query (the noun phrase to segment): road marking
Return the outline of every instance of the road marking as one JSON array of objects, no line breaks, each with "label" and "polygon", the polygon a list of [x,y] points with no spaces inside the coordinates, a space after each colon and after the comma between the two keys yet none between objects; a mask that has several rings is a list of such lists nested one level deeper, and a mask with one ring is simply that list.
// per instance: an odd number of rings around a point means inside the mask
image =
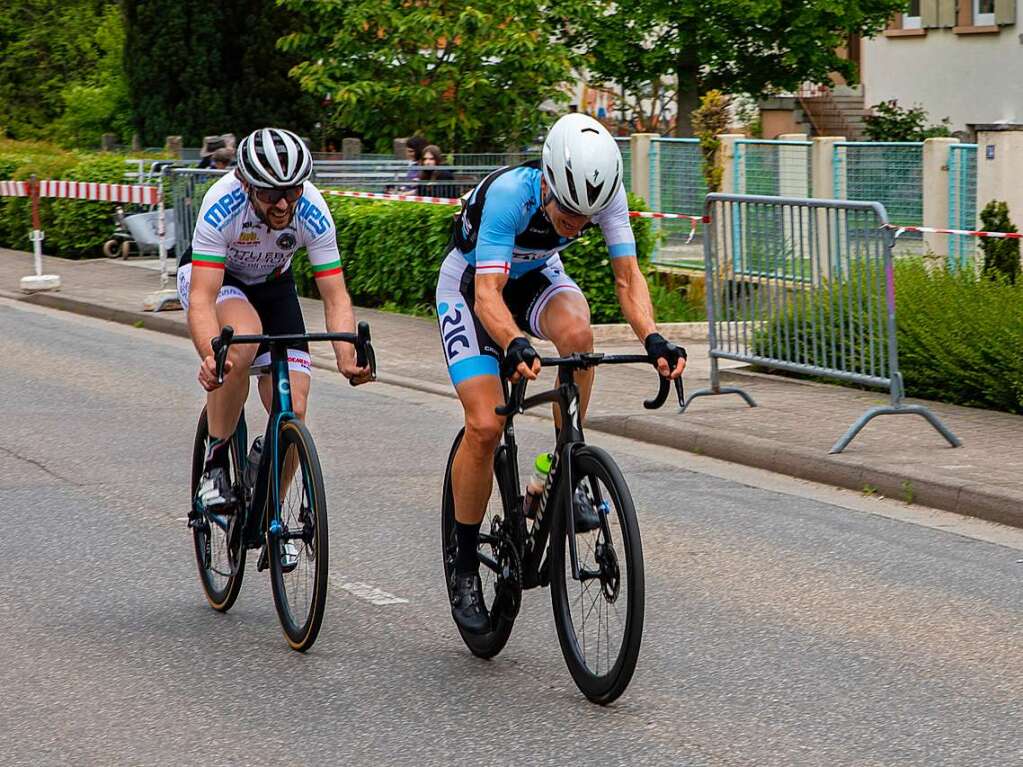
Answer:
[{"label": "road marking", "polygon": [[409,600],[390,594],[382,590],[365,583],[335,582],[340,588],[358,598],[377,606],[383,606],[397,604],[404,604],[409,602]]}]

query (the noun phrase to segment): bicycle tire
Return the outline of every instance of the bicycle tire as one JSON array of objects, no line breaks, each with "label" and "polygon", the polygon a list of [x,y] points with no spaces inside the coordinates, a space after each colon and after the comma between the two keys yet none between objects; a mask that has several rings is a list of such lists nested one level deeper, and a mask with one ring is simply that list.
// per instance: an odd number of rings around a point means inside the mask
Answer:
[{"label": "bicycle tire", "polygon": [[[550,548],[551,598],[559,640],[566,663],[578,688],[591,701],[604,705],[611,703],[625,691],[634,673],[638,660],[643,632],[645,587],[642,548],[634,504],[620,469],[606,452],[593,446],[584,446],[575,452],[572,459],[573,499],[578,488],[590,492],[589,499],[596,504],[613,503],[615,519],[606,505],[604,517],[607,524],[594,531],[576,536],[580,566],[600,573],[600,577],[578,582],[572,576],[567,533],[570,516],[561,503],[553,521]],[[608,635],[604,637],[605,662],[601,664],[601,643],[600,630],[602,615],[606,615],[609,631],[613,613],[622,630],[620,645],[612,662]],[[576,599],[584,624],[588,616],[597,611],[598,630],[596,648],[584,635],[581,641],[573,616],[573,607]],[[627,597],[624,620],[617,604],[623,594]],[[622,578],[621,558],[623,554],[626,572]],[[578,583],[578,593],[569,590]],[[611,545],[608,553],[608,533]],[[594,597],[594,587],[599,586]]]},{"label": "bicycle tire", "polygon": [[[241,589],[244,573],[246,552],[239,535],[232,550],[226,549],[228,543],[226,533],[224,539],[228,570],[212,567],[212,550],[219,542],[219,532],[215,541],[207,519],[203,516],[192,529],[195,556],[201,584],[210,606],[220,612],[227,612],[233,605]],[[199,418],[193,446],[190,505],[194,510],[194,501],[204,466],[208,431],[207,411],[204,406]],[[239,478],[241,464],[237,439],[233,436],[228,447],[231,456],[230,467],[232,484],[238,497],[242,497]],[[235,513],[244,514],[244,509],[240,508]],[[227,577],[223,572],[232,572]]]},{"label": "bicycle tire", "polygon": [[[306,652],[313,646],[322,624],[326,601],[329,550],[326,499],[322,470],[312,438],[304,423],[297,419],[290,419],[282,423],[279,433],[279,460],[275,472],[281,474],[290,451],[294,447],[297,464],[295,474],[287,488],[282,488],[281,513],[282,533],[298,534],[295,524],[301,524],[302,539],[294,539],[297,553],[294,564],[286,561],[284,541],[268,528],[266,540],[274,603],[289,646],[298,652]],[[293,492],[299,479],[303,485],[300,493]],[[298,500],[298,513],[294,516],[293,498]],[[307,582],[299,581],[304,575]],[[305,606],[296,610],[301,603]]]},{"label": "bicycle tire", "polygon": [[[496,619],[491,609],[497,600],[496,579],[484,581],[484,602],[491,613],[492,630],[484,634],[471,634],[456,626],[463,641],[469,650],[478,657],[488,659],[497,655],[507,644],[514,625],[515,615],[513,611],[498,610]],[[456,436],[449,455],[445,472],[442,500],[442,513],[441,538],[444,573],[445,593],[449,595],[456,548],[454,529],[454,503],[451,479],[453,461],[464,434],[464,427]],[[500,499],[499,504],[505,520],[509,519],[506,499],[515,495],[500,487],[500,480],[495,471],[494,489]],[[487,527],[488,519],[492,520],[495,507],[493,490],[481,531]],[[481,564],[481,576],[485,577],[490,569]]]}]

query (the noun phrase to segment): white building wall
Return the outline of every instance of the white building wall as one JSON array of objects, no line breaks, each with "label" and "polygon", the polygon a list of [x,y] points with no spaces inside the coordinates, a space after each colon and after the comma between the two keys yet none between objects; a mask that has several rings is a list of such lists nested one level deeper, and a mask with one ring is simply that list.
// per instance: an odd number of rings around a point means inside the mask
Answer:
[{"label": "white building wall", "polygon": [[1023,30],[1019,24],[1001,28],[997,34],[956,34],[950,29],[929,29],[924,37],[880,37],[862,41],[862,76],[867,108],[883,101],[897,99],[901,108],[919,104],[925,108],[933,124],[948,116],[954,130],[964,129],[967,123],[1023,123],[1023,45],[1019,36]]}]

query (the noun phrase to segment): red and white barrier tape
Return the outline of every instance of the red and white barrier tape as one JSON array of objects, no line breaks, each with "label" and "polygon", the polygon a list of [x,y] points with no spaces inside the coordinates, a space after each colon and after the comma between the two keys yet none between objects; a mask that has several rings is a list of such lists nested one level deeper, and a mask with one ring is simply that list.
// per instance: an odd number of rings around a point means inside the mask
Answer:
[{"label": "red and white barrier tape", "polygon": [[[321,193],[328,195],[351,198],[423,203],[445,205],[461,205],[461,198],[449,198],[387,193],[376,193],[352,191],[344,191],[324,189]],[[697,224],[707,222],[704,217],[673,213],[641,211],[630,211],[628,216],[640,218],[682,220],[688,220],[691,225],[687,243],[691,242],[695,235]]]},{"label": "red and white barrier tape", "polygon": [[896,239],[906,232],[913,232],[968,236],[986,238],[1023,239],[1023,233],[1011,233],[965,230],[936,228],[919,226],[900,226],[892,224],[887,224],[886,228],[896,230],[895,235]]},{"label": "red and white barrier tape", "polygon": [[[54,180],[40,180],[39,185],[39,196],[43,197],[156,205],[159,201],[159,187],[152,185],[136,185]],[[30,196],[30,183],[23,181],[0,181],[0,196],[12,196],[25,197]]]}]

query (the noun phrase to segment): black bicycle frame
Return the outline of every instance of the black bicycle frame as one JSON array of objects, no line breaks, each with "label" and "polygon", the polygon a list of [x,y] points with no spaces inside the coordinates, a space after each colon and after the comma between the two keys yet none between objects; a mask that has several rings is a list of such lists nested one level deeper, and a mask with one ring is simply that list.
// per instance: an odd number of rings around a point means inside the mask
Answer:
[{"label": "black bicycle frame", "polygon": [[[263,335],[235,336],[232,327],[226,326],[212,344],[217,364],[217,380],[223,383],[223,371],[228,349],[232,344],[257,344],[267,342],[270,346],[270,364],[259,371],[270,375],[272,383],[271,406],[264,436],[263,449],[251,493],[244,510],[243,543],[248,548],[258,547],[262,542],[263,530],[267,530],[273,535],[281,535],[279,472],[273,472],[273,482],[269,482],[271,467],[279,465],[279,435],[282,424],[297,417],[292,408],[287,348],[299,342],[340,341],[356,345],[357,365],[363,368],[368,362],[375,379],[375,356],[371,345],[368,323],[360,322],[356,333],[319,333],[267,336]],[[234,437],[238,440],[236,452],[243,474],[247,465],[247,429],[243,418],[239,418]],[[273,508],[272,518],[267,519],[264,511]]]},{"label": "black bicycle frame", "polygon": [[[552,457],[552,462],[536,512],[534,523],[522,542],[521,561],[523,589],[542,585],[540,576],[554,518],[546,513],[553,500],[555,511],[560,506],[566,516],[565,523],[569,531],[574,529],[574,518],[572,460],[573,452],[586,444],[581,424],[578,388],[574,380],[574,371],[602,364],[651,363],[646,355],[605,355],[598,353],[583,353],[564,358],[541,359],[541,365],[558,365],[558,383],[556,388],[524,399],[526,382],[524,378],[509,389],[507,381],[503,381],[506,405],[497,409],[498,414],[506,416],[503,441],[495,455],[495,466],[502,494],[511,493],[513,498],[503,498],[504,507],[522,515],[522,497],[519,493],[520,481],[513,421],[514,416],[536,406],[547,403],[557,403],[561,416],[561,423]],[[575,535],[568,535],[573,578],[579,581],[595,575],[582,572],[579,563]],[[667,398],[670,386],[668,379],[660,377],[657,397],[643,403],[647,409],[658,409]],[[610,532],[606,518],[600,516],[605,539],[610,540]],[[675,384],[680,403],[684,397],[681,379],[676,379]]]}]

